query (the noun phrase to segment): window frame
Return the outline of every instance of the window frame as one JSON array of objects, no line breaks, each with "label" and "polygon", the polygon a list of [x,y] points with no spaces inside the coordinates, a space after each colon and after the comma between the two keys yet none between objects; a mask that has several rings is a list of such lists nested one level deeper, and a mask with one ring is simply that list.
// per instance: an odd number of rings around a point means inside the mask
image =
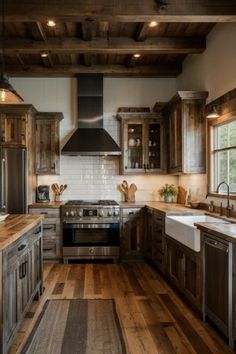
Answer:
[{"label": "window frame", "polygon": [[[207,125],[208,127],[208,140],[207,144],[208,148],[208,164],[207,171],[208,179],[207,194],[208,196],[212,196],[218,198],[226,198],[228,194],[224,193],[215,193],[217,192],[211,190],[212,186],[214,185],[213,181],[214,177],[215,179],[213,170],[214,166],[214,153],[217,152],[224,151],[228,151],[236,148],[235,146],[231,147],[217,149],[213,149],[214,137],[214,128],[221,125],[230,123],[234,121],[236,121],[236,111],[226,114],[218,118],[216,118],[209,120]],[[236,201],[236,192],[230,192],[231,199],[235,199]]]}]

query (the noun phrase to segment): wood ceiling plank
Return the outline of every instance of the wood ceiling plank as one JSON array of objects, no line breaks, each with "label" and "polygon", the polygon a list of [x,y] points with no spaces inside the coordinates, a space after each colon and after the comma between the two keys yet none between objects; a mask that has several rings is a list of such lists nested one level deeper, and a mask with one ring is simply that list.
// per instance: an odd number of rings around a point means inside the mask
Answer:
[{"label": "wood ceiling plank", "polygon": [[[45,32],[41,23],[39,22],[33,22],[31,23],[27,23],[28,26],[32,36],[34,40],[44,42],[48,39],[47,38]],[[40,56],[43,63],[46,67],[52,67],[53,65],[53,61],[50,53],[47,53],[49,54],[45,57]]]},{"label": "wood ceiling plank", "polygon": [[148,22],[152,21],[167,22],[236,22],[236,2],[231,0],[218,1],[212,0],[199,1],[199,0],[170,0],[164,10],[158,5],[158,1],[152,0],[92,0],[88,1],[80,0],[57,0],[55,5],[55,0],[49,0],[42,2],[35,2],[24,0],[20,2],[17,0],[12,0],[6,2],[6,21],[18,22],[29,21],[43,21],[51,16],[57,20],[68,21],[83,21],[89,18],[99,21],[136,22]]},{"label": "wood ceiling plank", "polygon": [[25,65],[25,67],[14,65],[6,65],[6,70],[10,75],[14,76],[33,77],[31,76],[40,77],[71,77],[75,76],[79,73],[101,73],[106,74],[112,76],[126,76],[161,77],[175,77],[181,73],[181,65],[168,65],[162,64],[164,65],[140,65],[133,68],[128,68],[123,65],[96,65],[92,66],[78,65],[55,65],[51,68],[45,67],[38,65]]},{"label": "wood ceiling plank", "polygon": [[206,47],[205,37],[176,37],[178,38],[170,37],[163,37],[148,39],[144,42],[138,42],[131,38],[123,37],[118,37],[116,38],[110,38],[109,40],[101,38],[94,38],[94,40],[86,41],[76,38],[52,38],[45,41],[35,41],[16,38],[16,39],[10,38],[6,40],[5,53],[29,53],[27,54],[39,53],[43,51],[47,51],[53,53],[68,53],[72,54],[75,53],[98,54],[110,54],[114,53],[119,54],[133,54],[137,52],[149,54],[168,53],[182,53],[186,54],[195,53],[200,53],[204,51]]}]

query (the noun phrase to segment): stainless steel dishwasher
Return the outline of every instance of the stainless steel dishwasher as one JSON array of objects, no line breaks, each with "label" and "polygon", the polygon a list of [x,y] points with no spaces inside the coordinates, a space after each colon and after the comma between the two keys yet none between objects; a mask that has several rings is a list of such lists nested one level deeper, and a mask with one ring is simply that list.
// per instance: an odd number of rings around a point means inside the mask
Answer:
[{"label": "stainless steel dishwasher", "polygon": [[232,287],[233,279],[232,262],[233,258],[232,253],[232,243],[227,242],[209,234],[203,233],[203,312],[203,318],[205,322],[209,318],[227,337],[229,341],[229,345],[233,348],[234,344],[233,335],[233,322],[232,314],[233,310],[232,297]]}]

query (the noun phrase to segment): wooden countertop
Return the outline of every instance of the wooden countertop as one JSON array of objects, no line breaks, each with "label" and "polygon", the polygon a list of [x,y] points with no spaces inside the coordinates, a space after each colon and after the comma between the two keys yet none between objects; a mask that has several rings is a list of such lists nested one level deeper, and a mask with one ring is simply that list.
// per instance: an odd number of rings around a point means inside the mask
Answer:
[{"label": "wooden countertop", "polygon": [[27,206],[30,208],[61,208],[59,207],[65,204],[65,202],[63,201],[59,202],[55,202],[39,203],[34,203]]},{"label": "wooden countertop", "polygon": [[202,215],[206,213],[206,211],[201,209],[195,209],[187,207],[181,204],[173,203],[168,203],[156,201],[144,201],[138,202],[140,201],[131,203],[127,202],[120,202],[119,204],[121,208],[134,208],[143,207],[145,206],[152,209],[157,210],[167,215],[197,215]]},{"label": "wooden countertop", "polygon": [[210,233],[223,239],[233,243],[236,243],[236,224],[225,223],[224,224],[222,220],[222,223],[210,223],[206,222],[200,223],[196,223],[197,228],[205,232]]},{"label": "wooden countertop", "polygon": [[6,220],[0,222],[0,251],[2,250],[18,239],[25,233],[27,232],[35,226],[41,221],[42,221],[44,217],[40,215],[27,215],[24,214],[20,215],[9,215],[6,219]]}]

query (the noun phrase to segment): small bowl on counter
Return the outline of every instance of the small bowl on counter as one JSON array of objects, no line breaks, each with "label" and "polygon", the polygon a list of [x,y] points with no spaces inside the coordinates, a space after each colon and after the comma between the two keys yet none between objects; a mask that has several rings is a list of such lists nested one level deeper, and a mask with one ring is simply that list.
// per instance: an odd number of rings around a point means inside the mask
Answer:
[{"label": "small bowl on counter", "polygon": [[200,202],[198,201],[190,201],[189,204],[191,207],[192,208],[196,209],[199,208],[200,204]]}]

